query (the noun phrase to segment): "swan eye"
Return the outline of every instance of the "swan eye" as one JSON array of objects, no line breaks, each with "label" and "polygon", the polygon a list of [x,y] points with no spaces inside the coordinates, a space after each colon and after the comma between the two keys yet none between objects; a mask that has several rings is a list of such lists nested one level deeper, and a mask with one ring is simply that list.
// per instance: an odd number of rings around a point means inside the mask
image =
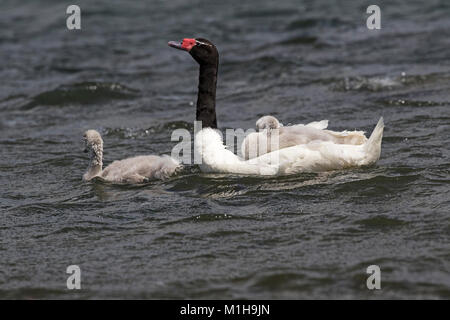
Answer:
[{"label": "swan eye", "polygon": [[196,45],[201,46],[202,45],[211,47],[211,45],[207,43],[206,43],[196,40]]}]

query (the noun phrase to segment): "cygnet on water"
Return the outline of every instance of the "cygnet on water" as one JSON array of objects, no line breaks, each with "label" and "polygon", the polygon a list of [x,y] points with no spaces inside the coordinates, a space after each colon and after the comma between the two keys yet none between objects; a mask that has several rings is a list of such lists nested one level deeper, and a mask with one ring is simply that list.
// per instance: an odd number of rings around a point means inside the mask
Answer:
[{"label": "cygnet on water", "polygon": [[154,179],[164,179],[174,174],[181,169],[180,163],[171,157],[166,155],[161,156],[151,155],[138,156],[121,160],[117,160],[112,163],[103,170],[102,168],[103,162],[103,141],[101,135],[95,130],[89,130],[84,133],[83,137],[85,144],[85,152],[89,153],[90,159],[90,163],[87,171],[83,176],[83,180],[88,181],[96,177],[99,177],[107,181],[118,183],[129,183],[133,184],[144,183]]}]

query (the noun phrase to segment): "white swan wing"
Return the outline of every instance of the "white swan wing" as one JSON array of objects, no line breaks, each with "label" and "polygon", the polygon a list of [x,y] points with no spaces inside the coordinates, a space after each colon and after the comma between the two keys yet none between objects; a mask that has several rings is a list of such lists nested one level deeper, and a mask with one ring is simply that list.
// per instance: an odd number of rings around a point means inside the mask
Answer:
[{"label": "white swan wing", "polygon": [[322,121],[317,121],[311,122],[305,125],[306,126],[315,128],[321,130],[323,130],[327,128],[329,123],[329,120],[320,120]]},{"label": "white swan wing", "polygon": [[335,131],[327,130],[323,131],[333,136],[337,139],[342,143],[346,144],[359,145],[363,144],[368,140],[366,136],[364,131],[347,131],[347,130],[339,132]]},{"label": "white swan wing", "polygon": [[276,144],[275,135],[275,130],[271,131],[273,140],[269,138],[267,131],[253,132],[246,136],[241,146],[241,150],[242,154],[245,159],[253,158],[257,155],[261,155],[265,153],[269,153],[272,150],[287,148],[295,145],[306,144],[314,140],[318,140],[329,141],[332,137],[327,133],[327,131],[322,130],[328,126],[328,120],[321,120],[323,121],[312,122],[306,125],[298,124],[293,126],[281,127],[277,132],[279,137]]},{"label": "white swan wing", "polygon": [[309,127],[314,128],[319,130],[323,130],[327,128],[329,123],[329,120],[323,120],[319,121],[314,121],[307,124],[297,124],[290,126],[284,126],[288,128],[290,127],[292,128],[299,127]]}]

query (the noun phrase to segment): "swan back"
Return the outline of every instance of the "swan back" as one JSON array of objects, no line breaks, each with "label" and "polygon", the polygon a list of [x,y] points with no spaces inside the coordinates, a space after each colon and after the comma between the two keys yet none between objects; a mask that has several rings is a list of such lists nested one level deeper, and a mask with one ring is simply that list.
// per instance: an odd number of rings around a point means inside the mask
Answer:
[{"label": "swan back", "polygon": [[264,116],[257,121],[257,127],[261,129],[266,128],[258,133],[250,133],[244,140],[241,147],[242,154],[247,160],[273,151],[298,145],[310,143],[314,141],[331,142],[338,144],[363,145],[367,140],[363,131],[347,131],[337,132],[329,130],[325,130],[328,126],[328,120],[317,121],[306,124],[300,124],[289,126],[282,126],[274,116]]},{"label": "swan back", "polygon": [[279,149],[252,159],[245,161],[240,159],[224,146],[220,134],[213,130],[207,128],[200,131],[196,136],[197,150],[202,153],[202,163],[200,167],[203,172],[211,172],[266,175],[272,175],[276,174],[281,175],[292,174],[302,172],[317,172],[335,170],[374,164],[379,159],[381,151],[381,144],[384,125],[383,118],[380,118],[377,125],[368,139],[362,144],[340,144],[332,141],[314,140],[308,143]]}]

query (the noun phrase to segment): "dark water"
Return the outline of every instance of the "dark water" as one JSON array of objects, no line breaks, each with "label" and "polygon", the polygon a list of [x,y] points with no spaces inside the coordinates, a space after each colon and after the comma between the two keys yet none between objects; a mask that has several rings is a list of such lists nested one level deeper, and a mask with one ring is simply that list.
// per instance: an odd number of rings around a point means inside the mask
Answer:
[{"label": "dark water", "polygon": [[[450,298],[449,134],[450,106],[450,1],[375,1],[382,9],[382,31],[367,30],[365,8],[374,1],[343,1],[338,5],[325,1],[76,1],[82,11],[82,31],[66,30],[66,4],[60,1],[0,1],[0,298]],[[174,128],[193,128],[197,81],[197,65],[187,54],[167,47],[167,41],[203,36],[217,44],[221,55],[217,103],[220,128],[252,128],[259,115],[274,114],[284,123],[301,123],[329,118],[332,130],[362,129],[370,132],[382,114],[386,123],[381,160],[373,167],[336,172],[269,178],[201,174],[194,166],[175,177],[143,186],[117,186],[99,182],[84,183],[80,180],[89,162],[82,150],[82,131],[92,128],[101,131],[105,141],[105,164],[135,154],[169,154],[175,143],[169,140]],[[66,290],[66,266],[78,264],[82,271],[82,291]],[[381,291],[369,291],[366,287],[366,268],[373,263],[381,267]]]}]

